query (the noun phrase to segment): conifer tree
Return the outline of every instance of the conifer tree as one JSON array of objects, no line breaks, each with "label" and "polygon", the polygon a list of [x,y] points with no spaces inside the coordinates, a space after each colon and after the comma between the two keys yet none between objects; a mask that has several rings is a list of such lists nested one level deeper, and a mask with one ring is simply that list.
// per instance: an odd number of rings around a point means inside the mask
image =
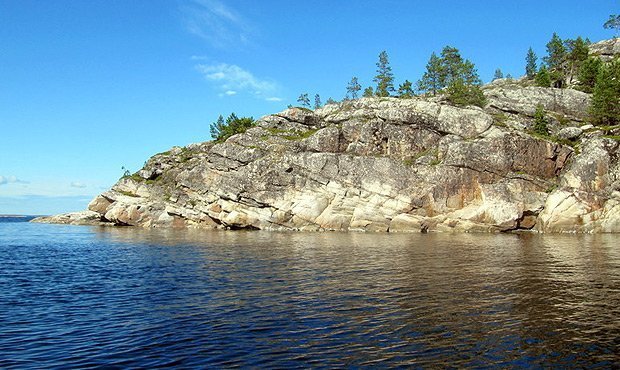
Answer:
[{"label": "conifer tree", "polygon": [[374,92],[372,86],[371,88],[370,86],[365,89],[364,88],[363,97],[370,97],[374,96]]},{"label": "conifer tree", "polygon": [[612,125],[620,123],[620,60],[616,60],[606,65],[604,63],[599,70],[593,91],[590,109],[592,123],[599,125]]},{"label": "conifer tree", "polygon": [[526,74],[527,78],[531,79],[535,77],[537,72],[537,59],[538,59],[535,53],[531,47],[530,47],[527,53],[526,58],[526,68],[525,66]]},{"label": "conifer tree", "polygon": [[361,89],[361,85],[359,84],[358,79],[359,78],[353,76],[351,80],[347,86],[347,90],[346,99],[357,99],[358,97],[358,93]]},{"label": "conifer tree", "polygon": [[379,55],[379,59],[376,64],[377,68],[377,74],[373,80],[377,85],[375,92],[376,95],[382,97],[388,97],[394,91],[394,87],[393,82],[394,79],[387,52],[383,50]]},{"label": "conifer tree", "polygon": [[425,92],[430,92],[434,97],[438,91],[445,87],[445,81],[444,83],[442,60],[433,52],[426,66],[426,70],[421,80],[418,81],[418,90]]},{"label": "conifer tree", "polygon": [[603,27],[606,29],[615,29],[615,37],[617,37],[620,30],[620,15],[610,15],[609,19],[604,23]]},{"label": "conifer tree", "polygon": [[546,46],[548,54],[544,59],[547,65],[548,71],[554,87],[563,87],[563,84],[565,76],[565,72],[563,66],[567,53],[565,45],[561,38],[554,32],[551,39]]},{"label": "conifer tree", "polygon": [[597,57],[588,57],[582,64],[579,70],[578,77],[579,82],[578,85],[579,89],[587,93],[592,93],[596,82],[598,73],[601,67],[602,63],[601,59]]},{"label": "conifer tree", "polygon": [[414,93],[411,82],[407,80],[405,80],[400,86],[399,84],[398,92],[398,96],[401,98],[410,98],[414,96]]},{"label": "conifer tree", "polygon": [[540,87],[550,87],[551,83],[551,78],[548,70],[545,65],[541,65],[540,69],[536,75],[535,80],[536,85]]},{"label": "conifer tree", "polygon": [[307,93],[303,93],[298,97],[297,102],[299,102],[300,103],[302,107],[306,107],[309,108],[310,106],[310,101]]},{"label": "conifer tree", "polygon": [[570,82],[572,82],[574,75],[577,74],[581,66],[588,57],[589,50],[588,45],[589,43],[582,38],[578,37],[573,40],[566,40],[567,58],[569,65],[568,78]]},{"label": "conifer tree", "polygon": [[493,80],[501,79],[505,78],[504,77],[503,73],[500,68],[497,68],[495,71],[494,75]]},{"label": "conifer tree", "polygon": [[220,114],[216,122],[212,123],[210,126],[210,134],[213,140],[217,139],[220,134],[224,129],[225,124],[224,117]]},{"label": "conifer tree", "polygon": [[337,104],[337,100],[336,102],[333,98],[329,97],[326,102],[326,105],[333,104]]},{"label": "conifer tree", "polygon": [[321,101],[320,96],[319,94],[316,94],[314,98],[314,109],[319,109],[322,105]]},{"label": "conifer tree", "polygon": [[534,128],[534,132],[540,135],[548,136],[548,126],[548,121],[545,115],[544,108],[542,104],[538,104],[535,113],[534,117],[535,121]]}]

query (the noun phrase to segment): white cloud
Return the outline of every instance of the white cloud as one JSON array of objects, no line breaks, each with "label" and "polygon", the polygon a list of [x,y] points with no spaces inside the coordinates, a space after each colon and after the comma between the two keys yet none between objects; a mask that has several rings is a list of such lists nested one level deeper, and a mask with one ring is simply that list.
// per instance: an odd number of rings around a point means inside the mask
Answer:
[{"label": "white cloud", "polygon": [[3,185],[13,183],[17,183],[26,184],[29,182],[18,179],[14,176],[4,176],[0,175],[0,185]]},{"label": "white cloud", "polygon": [[264,100],[275,102],[279,102],[283,101],[283,99],[278,97],[269,97]]},{"label": "white cloud", "polygon": [[253,94],[257,97],[272,101],[272,96],[278,89],[277,83],[264,79],[259,78],[255,76],[250,72],[236,65],[222,63],[217,64],[199,64],[195,68],[203,75],[205,79],[212,82],[217,85],[219,89],[223,90],[222,94],[230,96],[236,94],[240,91],[245,91]]},{"label": "white cloud", "polygon": [[247,44],[251,31],[249,24],[242,16],[233,9],[225,5],[220,0],[191,0],[184,5],[181,9],[183,14],[185,26],[189,32],[200,37],[209,42],[212,46],[224,48]]},{"label": "white cloud", "polygon": [[71,187],[76,188],[85,188],[88,186],[80,182],[71,182],[70,185]]}]

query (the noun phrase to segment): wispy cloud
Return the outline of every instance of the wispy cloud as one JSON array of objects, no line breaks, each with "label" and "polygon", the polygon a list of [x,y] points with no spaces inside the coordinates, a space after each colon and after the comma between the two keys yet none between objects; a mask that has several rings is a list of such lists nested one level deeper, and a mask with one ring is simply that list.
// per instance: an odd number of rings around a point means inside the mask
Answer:
[{"label": "wispy cloud", "polygon": [[13,183],[17,183],[26,184],[29,182],[18,179],[14,176],[4,176],[0,175],[0,185],[3,185]]},{"label": "wispy cloud", "polygon": [[236,65],[221,63],[216,64],[200,64],[195,67],[203,75],[206,80],[216,84],[219,89],[223,91],[219,96],[230,96],[235,95],[241,91],[248,92],[259,98],[271,101],[280,101],[281,99],[273,95],[279,90],[278,84],[270,80],[258,78],[248,71]]},{"label": "wispy cloud", "polygon": [[189,32],[202,38],[208,42],[214,47],[225,48],[242,45],[248,45],[252,30],[248,21],[241,16],[238,12],[218,0],[189,0],[181,8],[183,15],[185,26]]},{"label": "wispy cloud", "polygon": [[85,188],[88,186],[80,182],[71,182],[70,185],[71,187],[76,188]]}]

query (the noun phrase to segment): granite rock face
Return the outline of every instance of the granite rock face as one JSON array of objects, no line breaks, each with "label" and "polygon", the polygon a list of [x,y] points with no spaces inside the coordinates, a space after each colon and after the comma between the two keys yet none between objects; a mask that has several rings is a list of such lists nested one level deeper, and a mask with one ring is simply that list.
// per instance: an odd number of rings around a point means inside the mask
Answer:
[{"label": "granite rock face", "polygon": [[[438,99],[365,98],[327,106],[315,111],[294,108],[260,119],[256,126],[221,143],[209,142],[180,147],[153,156],[139,172],[122,180],[90,202],[88,215],[83,223],[126,225],[146,227],[179,227],[282,230],[323,230],[417,232],[447,231],[488,232],[535,230],[542,232],[620,232],[620,174],[617,142],[580,129],[589,101],[589,95],[575,91],[513,86],[499,84],[485,89],[489,102],[486,108],[449,106]],[[533,109],[541,102],[551,115],[564,118],[564,137],[574,140],[570,146],[532,136],[524,131],[532,122]],[[51,222],[64,222],[57,218]]]}]

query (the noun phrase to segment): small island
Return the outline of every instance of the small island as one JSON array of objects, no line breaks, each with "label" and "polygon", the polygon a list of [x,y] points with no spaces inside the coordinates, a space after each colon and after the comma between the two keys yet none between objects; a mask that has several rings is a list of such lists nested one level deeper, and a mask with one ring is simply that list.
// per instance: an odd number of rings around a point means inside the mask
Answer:
[{"label": "small island", "polygon": [[380,53],[374,87],[363,90],[354,76],[347,87],[347,97],[339,103],[330,98],[324,107],[317,93],[313,111],[307,93],[300,94],[299,106],[256,120],[231,114],[225,121],[222,116],[210,128],[215,140],[174,148],[151,157],[137,173],[127,172],[110,190],[98,195],[89,205],[87,211],[36,219],[35,222],[155,227],[324,231],[431,232],[499,232],[532,231],[547,233],[589,233],[620,232],[620,114],[617,103],[620,95],[620,40],[615,38],[591,44],[587,39],[562,40],[554,33],[540,67],[531,48],[526,55],[526,76],[516,79],[497,70],[494,81],[483,86],[472,62],[463,58],[457,48],[446,46],[439,54],[433,53],[414,94],[411,81],[406,80],[396,88],[386,52]]}]

